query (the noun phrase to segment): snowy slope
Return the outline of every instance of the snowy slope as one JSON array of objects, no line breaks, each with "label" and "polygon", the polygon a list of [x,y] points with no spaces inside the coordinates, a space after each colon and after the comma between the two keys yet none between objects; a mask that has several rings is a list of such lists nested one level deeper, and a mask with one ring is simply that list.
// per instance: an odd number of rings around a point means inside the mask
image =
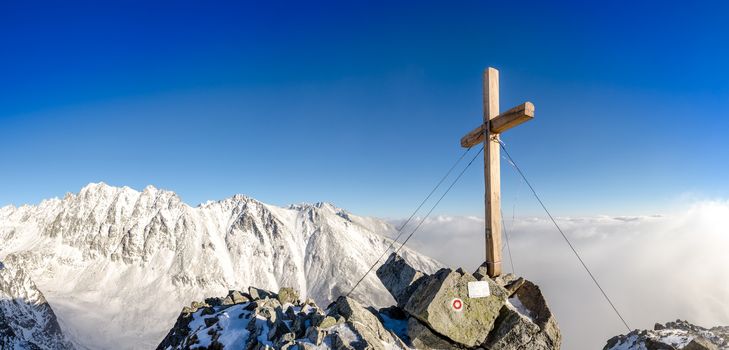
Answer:
[{"label": "snowy slope", "polygon": [[36,287],[27,274],[21,269],[0,263],[0,349],[32,349],[55,350],[72,349],[72,345],[62,333],[54,313],[42,294]]},{"label": "snowy slope", "polygon": [[[93,348],[142,348],[156,347],[182,307],[192,301],[253,285],[273,290],[283,286],[293,287],[324,305],[348,290],[390,242],[382,234],[393,229],[382,221],[358,217],[326,203],[296,205],[285,208],[268,205],[241,195],[192,207],[186,204],[174,193],[149,186],[141,192],[125,187],[119,188],[100,183],[87,185],[77,194],[68,194],[62,199],[49,199],[36,206],[0,207],[0,260],[16,266],[24,266],[54,308],[64,329],[76,343]],[[373,273],[363,282],[353,296],[368,305],[388,305],[392,298]],[[432,272],[439,264],[435,261],[411,251],[405,251],[403,255],[421,270]]]}]

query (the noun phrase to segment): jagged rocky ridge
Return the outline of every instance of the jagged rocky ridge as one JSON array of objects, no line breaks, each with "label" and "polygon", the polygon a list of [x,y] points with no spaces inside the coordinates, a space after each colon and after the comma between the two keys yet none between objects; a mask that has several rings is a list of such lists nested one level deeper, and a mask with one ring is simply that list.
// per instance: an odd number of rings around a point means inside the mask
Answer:
[{"label": "jagged rocky ridge", "polygon": [[[231,291],[223,298],[210,298],[201,303],[195,302],[183,309],[174,326],[159,346],[157,350],[190,349],[287,349],[291,350],[318,349],[498,349],[559,349],[561,342],[560,331],[537,286],[530,282],[512,275],[491,279],[485,275],[485,267],[480,267],[473,275],[460,270],[443,269],[429,275],[413,268],[394,253],[376,273],[397,301],[397,305],[380,309],[365,307],[352,298],[341,296],[326,309],[322,309],[311,300],[302,303],[293,289],[283,288],[276,294],[250,286],[247,292]],[[467,284],[478,280],[488,282],[491,292],[490,297],[468,298]],[[456,312],[449,308],[454,297],[463,299],[463,311]]]},{"label": "jagged rocky ridge", "polygon": [[704,328],[682,320],[677,320],[674,322],[669,322],[665,324],[656,323],[653,330],[635,330],[625,335],[621,335],[614,337],[607,341],[604,350],[729,350],[729,326],[722,327]]},{"label": "jagged rocky ridge", "polygon": [[0,349],[33,350],[59,350],[74,349],[61,330],[54,313],[42,294],[36,287],[28,275],[20,267],[6,266],[0,262]]},{"label": "jagged rocky ridge", "polygon": [[[191,207],[183,202],[175,193],[150,186],[141,191],[99,183],[86,186],[79,193],[42,201],[39,205],[7,206],[0,208],[0,259],[13,266],[23,266],[53,307],[67,334],[80,346],[96,349],[134,349],[155,347],[165,334],[182,306],[210,295],[219,295],[239,286],[254,285],[273,290],[289,285],[322,305],[326,305],[348,290],[390,242],[386,235],[392,228],[383,221],[360,217],[326,203],[294,205],[284,208],[262,203],[252,198],[240,195]],[[392,297],[373,274],[365,279],[352,296],[366,305],[384,306],[392,303]],[[424,271],[432,272],[439,267],[439,263],[406,248],[402,252],[408,261]]]}]

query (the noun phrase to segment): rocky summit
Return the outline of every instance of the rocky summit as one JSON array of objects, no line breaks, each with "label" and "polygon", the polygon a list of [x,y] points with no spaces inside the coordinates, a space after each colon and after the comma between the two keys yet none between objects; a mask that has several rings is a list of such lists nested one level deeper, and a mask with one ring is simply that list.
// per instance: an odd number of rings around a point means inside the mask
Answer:
[{"label": "rocky summit", "polygon": [[625,335],[619,335],[608,340],[603,350],[729,350],[729,327],[722,327],[704,328],[682,320],[677,320],[674,322],[669,322],[665,324],[656,323],[653,330],[635,330]]},{"label": "rocky summit", "polygon": [[[324,310],[312,300],[301,301],[295,289],[282,288],[276,293],[250,286],[246,291],[229,291],[227,296],[193,303],[183,309],[174,326],[159,345],[157,350],[188,349],[398,349],[559,349],[561,341],[560,331],[538,287],[530,282],[510,274],[494,279],[487,277],[482,266],[473,275],[462,270],[442,269],[432,274],[427,274],[415,269],[399,256],[393,254],[377,271],[377,275],[398,304],[379,309],[363,305],[348,296],[341,296]],[[469,298],[469,282],[484,282],[489,291]]]},{"label": "rocky summit", "polygon": [[[400,257],[393,253],[377,271],[377,275],[390,292],[407,318],[407,342],[409,346],[420,349],[559,349],[561,344],[561,334],[554,318],[538,286],[522,278],[509,274],[494,279],[488,278],[484,264],[473,275],[460,269],[454,270],[444,268],[430,275],[415,270]],[[477,281],[485,283],[488,287],[487,295],[470,296],[469,283]]]},{"label": "rocky summit", "polygon": [[403,349],[408,348],[393,329],[392,325],[405,322],[392,319],[388,314],[386,309],[380,312],[371,308],[366,308],[352,298],[341,296],[326,310],[321,308],[312,300],[301,301],[295,291],[290,288],[283,288],[277,293],[251,287],[247,292],[231,291],[223,298],[209,298],[202,302],[193,302],[191,306],[184,308],[175,325],[164,339],[157,349],[327,349]]}]

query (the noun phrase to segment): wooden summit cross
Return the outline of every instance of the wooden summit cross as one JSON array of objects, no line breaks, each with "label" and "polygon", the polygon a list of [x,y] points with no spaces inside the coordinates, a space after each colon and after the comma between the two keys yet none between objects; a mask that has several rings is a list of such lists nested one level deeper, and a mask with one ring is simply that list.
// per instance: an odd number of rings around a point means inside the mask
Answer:
[{"label": "wooden summit cross", "polygon": [[534,104],[526,102],[503,113],[499,114],[499,71],[490,67],[484,71],[483,82],[483,124],[467,134],[461,140],[461,147],[468,148],[483,142],[484,146],[485,209],[486,263],[489,277],[495,277],[501,275],[501,232],[502,234],[500,195],[500,147],[499,134],[533,118],[534,114]]}]

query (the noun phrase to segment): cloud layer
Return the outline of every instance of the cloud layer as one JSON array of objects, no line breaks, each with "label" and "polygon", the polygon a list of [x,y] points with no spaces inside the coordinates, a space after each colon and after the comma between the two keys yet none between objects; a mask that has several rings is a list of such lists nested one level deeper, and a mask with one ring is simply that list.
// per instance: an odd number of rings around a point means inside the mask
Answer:
[{"label": "cloud layer", "polygon": [[[655,322],[665,322],[679,318],[704,326],[729,325],[729,201],[707,201],[694,204],[682,211],[662,216],[584,217],[560,217],[558,222],[632,328],[651,328]],[[563,333],[565,349],[600,349],[611,336],[627,331],[601,295],[551,222],[544,218],[518,218],[505,222],[516,273],[540,285],[558,319]],[[461,266],[473,271],[484,259],[483,219],[474,217],[435,217],[426,221],[408,245],[453,267]],[[511,272],[508,251],[504,247],[504,269]]]}]

